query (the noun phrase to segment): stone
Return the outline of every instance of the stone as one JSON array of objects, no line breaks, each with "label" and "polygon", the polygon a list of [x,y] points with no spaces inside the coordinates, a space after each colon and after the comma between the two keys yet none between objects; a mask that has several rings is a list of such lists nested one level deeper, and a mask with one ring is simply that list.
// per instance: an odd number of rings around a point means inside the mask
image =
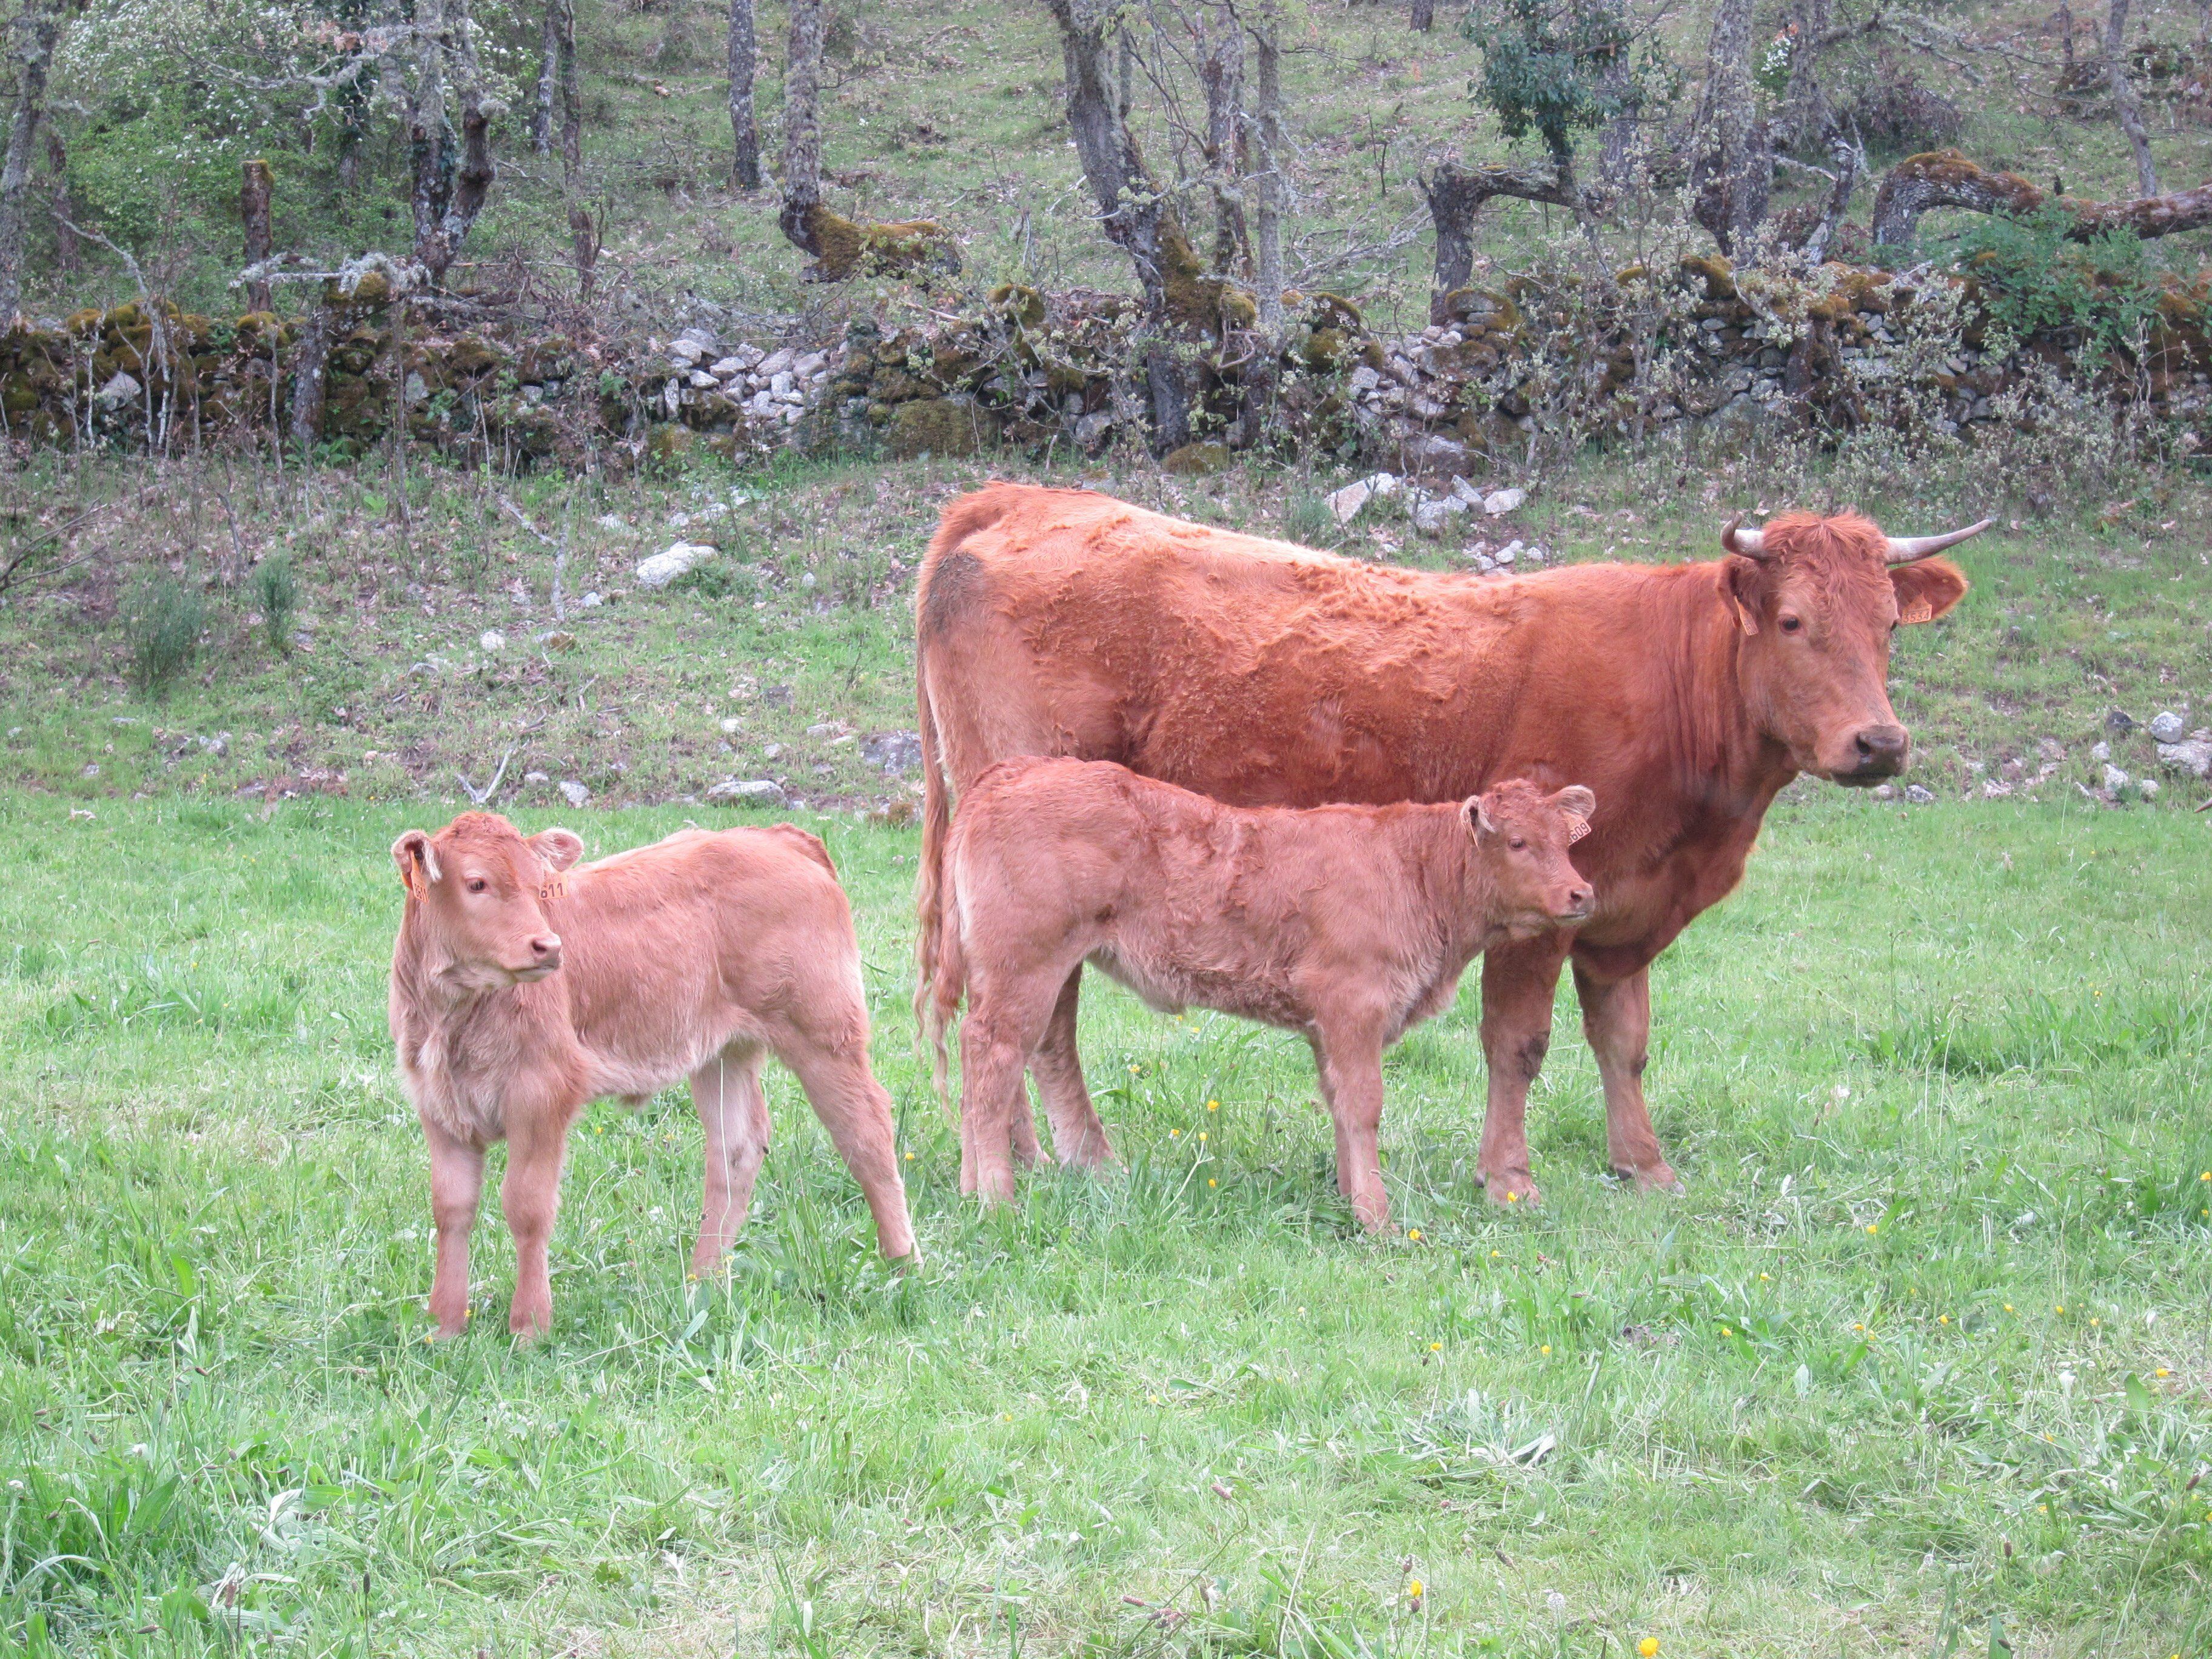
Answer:
[{"label": "stone", "polygon": [[705,354],[702,347],[694,341],[680,338],[672,343],[669,351],[671,361],[680,369],[688,369],[699,362]]},{"label": "stone", "polygon": [[769,779],[741,780],[727,777],[706,791],[705,799],[708,803],[716,805],[763,807],[780,810],[789,806],[789,799],[781,786]]},{"label": "stone", "polygon": [[1920,784],[1914,783],[1907,786],[1904,791],[1905,799],[1911,804],[1919,805],[1933,804],[1936,798],[1933,793]]},{"label": "stone", "polygon": [[1382,378],[1379,373],[1370,366],[1363,363],[1352,370],[1348,380],[1349,388],[1356,395],[1371,392],[1380,386]]},{"label": "stone", "polygon": [[745,374],[747,366],[739,356],[732,356],[718,360],[711,365],[708,372],[719,381],[726,381]]},{"label": "stone", "polygon": [[940,458],[965,457],[996,442],[999,428],[997,416],[965,398],[945,398],[913,400],[896,405],[884,434],[887,449],[895,459],[913,459],[927,453]]},{"label": "stone", "polygon": [[1516,538],[1496,550],[1491,556],[1493,563],[1498,566],[1510,566],[1527,551],[1522,542]]},{"label": "stone", "polygon": [[525,774],[523,781],[526,785],[541,785],[550,781],[549,775],[541,770],[532,769]]},{"label": "stone", "polygon": [[596,522],[599,528],[610,534],[629,537],[635,533],[631,526],[617,514],[610,513],[601,516]]},{"label": "stone", "polygon": [[504,634],[497,629],[485,630],[480,636],[479,642],[480,648],[487,653],[496,653],[505,648],[507,642]]},{"label": "stone", "polygon": [[1372,496],[1373,491],[1365,481],[1356,481],[1330,494],[1326,499],[1333,515],[1340,525],[1348,525]]},{"label": "stone", "polygon": [[794,391],[794,381],[792,374],[787,371],[780,371],[769,378],[769,390],[779,398]]},{"label": "stone", "polygon": [[2109,761],[2111,757],[2111,749],[2108,742],[2100,741],[2091,748],[2091,757],[2094,762],[2102,763]]},{"label": "stone", "polygon": [[770,379],[776,374],[788,370],[793,360],[793,353],[787,348],[782,348],[770,354],[756,365],[751,371],[766,379]]},{"label": "stone", "polygon": [[811,378],[824,369],[827,359],[822,352],[811,352],[799,358],[792,366],[792,373],[801,378]]},{"label": "stone", "polygon": [[2117,765],[2107,763],[2102,768],[2101,777],[2102,787],[2107,791],[2117,795],[2127,788],[2130,781],[2130,775]]},{"label": "stone", "polygon": [[740,370],[750,371],[757,368],[763,360],[765,354],[758,345],[747,343],[738,347],[731,355],[731,359],[738,364]]},{"label": "stone", "polygon": [[2156,751],[2159,763],[2166,768],[2201,778],[2212,778],[2212,731],[2200,730],[2182,741],[2158,744]]},{"label": "stone", "polygon": [[579,602],[582,608],[599,608],[605,603],[603,594],[594,590],[585,592]]},{"label": "stone", "polygon": [[1395,495],[1401,489],[1402,481],[1398,476],[1387,471],[1376,471],[1363,480],[1376,497],[1383,498]]},{"label": "stone", "polygon": [[713,374],[704,369],[693,369],[688,378],[688,385],[694,390],[719,390],[720,382]]},{"label": "stone", "polygon": [[127,372],[118,371],[97,394],[97,399],[103,406],[112,408],[139,397],[143,391],[142,384]]},{"label": "stone", "polygon": [[907,775],[921,771],[924,761],[921,733],[911,731],[893,731],[872,734],[860,740],[860,752],[870,763],[888,773]]},{"label": "stone", "polygon": [[717,556],[717,550],[709,544],[688,543],[678,540],[665,550],[639,562],[634,573],[640,587],[657,589],[664,587],[697,566]]},{"label": "stone", "polygon": [[1441,537],[1452,520],[1468,512],[1467,504],[1454,495],[1424,498],[1413,507],[1413,518],[1416,529],[1423,534],[1431,537]]},{"label": "stone", "polygon": [[1482,500],[1483,511],[1489,516],[1498,516],[1515,511],[1527,500],[1526,489],[1517,487],[1510,487],[1492,492]]},{"label": "stone", "polygon": [[1452,482],[1450,493],[1471,509],[1482,507],[1484,503],[1482,493],[1466,477],[1455,477]]},{"label": "stone", "polygon": [[1466,444],[1442,434],[1409,434],[1402,446],[1403,466],[1407,472],[1442,475],[1464,475],[1471,470],[1472,458]]},{"label": "stone", "polygon": [[2171,744],[2182,740],[2185,732],[2184,718],[2179,714],[2170,710],[2161,712],[2153,718],[2148,726],[2149,734],[2156,743]]},{"label": "stone", "polygon": [[2154,802],[2161,792],[2161,787],[2156,778],[2144,776],[2135,780],[2136,790],[2141,799],[2147,803]]},{"label": "stone", "polygon": [[1162,458],[1161,467],[1172,476],[1192,477],[1208,476],[1220,471],[1229,465],[1230,452],[1223,443],[1201,441],[1183,445]]},{"label": "stone", "polygon": [[770,742],[763,745],[762,752],[764,759],[772,762],[779,758],[784,751],[784,745],[779,743]]},{"label": "stone", "polygon": [[592,793],[581,782],[573,780],[565,780],[558,785],[559,792],[572,808],[582,808],[589,802]]}]

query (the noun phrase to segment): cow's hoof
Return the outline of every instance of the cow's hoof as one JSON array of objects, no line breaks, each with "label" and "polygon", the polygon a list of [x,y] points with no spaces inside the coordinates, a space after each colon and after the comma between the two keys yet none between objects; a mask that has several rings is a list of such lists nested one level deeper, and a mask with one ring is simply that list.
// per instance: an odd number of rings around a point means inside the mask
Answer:
[{"label": "cow's hoof", "polygon": [[1680,1194],[1686,1191],[1685,1184],[1667,1164],[1662,1161],[1644,1168],[1617,1168],[1614,1172],[1617,1177],[1626,1182],[1632,1182],[1639,1191]]},{"label": "cow's hoof", "polygon": [[1529,1173],[1524,1170],[1499,1172],[1485,1178],[1485,1194],[1492,1203],[1509,1206],[1533,1205],[1540,1201],[1540,1194]]}]

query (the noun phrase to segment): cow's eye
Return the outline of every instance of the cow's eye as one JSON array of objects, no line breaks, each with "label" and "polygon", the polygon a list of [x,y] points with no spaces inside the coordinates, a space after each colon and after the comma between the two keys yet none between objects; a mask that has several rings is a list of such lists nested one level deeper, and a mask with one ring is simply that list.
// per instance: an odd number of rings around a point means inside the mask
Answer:
[{"label": "cow's eye", "polygon": [[1524,838],[1516,836],[1510,839],[1509,845],[1511,849],[1517,850],[1524,850],[1527,845]]},{"label": "cow's eye", "polygon": [[467,890],[471,893],[480,894],[487,890],[488,884],[483,878],[471,878],[466,884]]},{"label": "cow's eye", "polygon": [[1785,616],[1780,619],[1780,628],[1784,633],[1793,635],[1799,633],[1802,627],[1802,618],[1793,616]]}]

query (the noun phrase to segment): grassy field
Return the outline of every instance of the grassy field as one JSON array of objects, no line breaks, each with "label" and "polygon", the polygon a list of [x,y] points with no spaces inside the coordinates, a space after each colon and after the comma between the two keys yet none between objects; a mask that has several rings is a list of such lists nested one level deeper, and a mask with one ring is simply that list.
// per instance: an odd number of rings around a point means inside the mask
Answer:
[{"label": "grassy field", "polygon": [[[2008,801],[1908,810],[1826,793],[1779,809],[1741,894],[1694,928],[1658,969],[1652,1098],[1687,1194],[1643,1200],[1604,1180],[1596,1079],[1567,1010],[1531,1115],[1542,1209],[1498,1212],[1472,1185],[1481,1077],[1472,995],[1395,1055],[1383,1136],[1398,1231],[1363,1238],[1337,1201],[1302,1046],[1202,1015],[1176,1022],[1094,991],[1084,1045],[1126,1175],[1034,1180],[1013,1211],[979,1217],[957,1195],[956,1137],[928,1095],[906,1019],[911,831],[821,819],[860,912],[882,1073],[898,1102],[926,1267],[901,1279],[875,1261],[858,1197],[784,1075],[769,1083],[780,1136],[727,1280],[685,1283],[701,1152],[687,1102],[593,1109],[579,1126],[556,1243],[554,1334],[520,1351],[504,1334],[504,1230],[480,1232],[475,1331],[448,1346],[424,1344],[429,1228],[421,1138],[390,1074],[381,966],[400,900],[385,847],[444,809],[352,801],[93,800],[9,790],[0,810],[0,1646],[36,1653],[1624,1655],[1654,1638],[1662,1655],[2212,1655],[2212,899],[2205,819]],[[684,811],[571,814],[594,855],[667,831]]]}]

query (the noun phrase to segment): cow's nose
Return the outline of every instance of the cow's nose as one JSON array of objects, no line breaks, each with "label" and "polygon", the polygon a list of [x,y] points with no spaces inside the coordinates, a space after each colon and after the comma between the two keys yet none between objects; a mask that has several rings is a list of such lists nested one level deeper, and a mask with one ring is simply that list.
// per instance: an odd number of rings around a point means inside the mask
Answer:
[{"label": "cow's nose", "polygon": [[1568,895],[1569,908],[1571,912],[1586,913],[1593,907],[1594,895],[1592,890],[1586,886],[1578,886],[1571,890]]},{"label": "cow's nose", "polygon": [[1909,751],[1909,735],[1903,726],[1885,722],[1862,728],[1854,737],[1855,772],[1863,775],[1890,775],[1902,769]]},{"label": "cow's nose", "polygon": [[558,957],[562,942],[558,935],[550,933],[533,938],[530,942],[533,957],[541,961]]}]

